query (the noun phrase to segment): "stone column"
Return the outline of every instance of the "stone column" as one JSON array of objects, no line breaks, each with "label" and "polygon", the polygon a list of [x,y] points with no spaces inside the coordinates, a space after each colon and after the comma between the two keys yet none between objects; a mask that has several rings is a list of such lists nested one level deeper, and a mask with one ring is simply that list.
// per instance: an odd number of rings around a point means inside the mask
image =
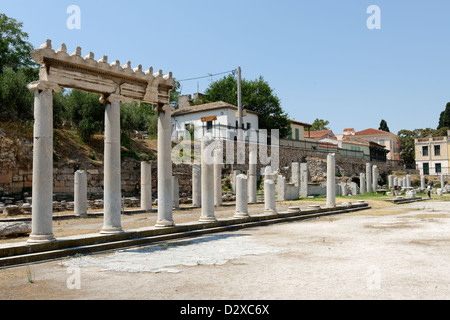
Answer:
[{"label": "stone column", "polygon": [[172,112],[175,109],[170,105],[165,105],[158,109],[158,158],[157,162],[158,168],[158,219],[155,227],[170,227],[175,225],[173,219],[173,211],[172,168],[172,151],[171,130],[172,122],[171,124]]},{"label": "stone column", "polygon": [[388,185],[389,189],[393,189],[394,185],[394,179],[393,175],[389,175],[388,178]]},{"label": "stone column", "polygon": [[394,177],[394,186],[399,186],[399,181],[398,177]]},{"label": "stone column", "polygon": [[333,154],[329,153],[327,157],[327,202],[326,206],[329,207],[336,207],[336,187],[335,158],[335,154]]},{"label": "stone column", "polygon": [[373,192],[372,177],[372,172],[370,163],[367,163],[366,166],[366,177],[367,189],[367,193],[371,193]]},{"label": "stone column", "polygon": [[120,102],[124,98],[118,95],[112,94],[107,97],[102,97],[101,101],[106,103],[105,114],[104,161],[104,223],[101,234],[113,234],[123,232],[121,225],[121,157],[120,132]]},{"label": "stone column", "polygon": [[278,175],[277,180],[277,187],[278,201],[286,201],[286,178],[281,175]]},{"label": "stone column", "polygon": [[146,162],[141,162],[141,209],[147,211],[151,211],[152,209],[152,181],[151,164]]},{"label": "stone column", "polygon": [[445,177],[443,173],[440,175],[441,188],[443,189],[445,185]]},{"label": "stone column", "polygon": [[257,203],[257,154],[254,150],[249,153],[249,167],[247,185],[248,183],[248,203],[252,204]]},{"label": "stone column", "polygon": [[406,175],[406,186],[407,188],[411,188],[412,187],[411,180],[411,175],[407,174],[409,175]]},{"label": "stone column", "polygon": [[308,196],[308,183],[309,179],[308,172],[308,167],[307,163],[303,163],[301,164],[300,165],[300,196],[303,198],[307,198]]},{"label": "stone column", "polygon": [[215,149],[213,153],[214,153],[214,203],[216,207],[222,206],[222,195],[223,197],[222,188],[222,169],[223,157],[222,150],[218,149]]},{"label": "stone column", "polygon": [[79,170],[75,173],[74,182],[74,214],[79,217],[84,218],[88,217],[87,216],[87,173],[83,170]]},{"label": "stone column", "polygon": [[300,164],[296,162],[293,162],[291,168],[292,168],[291,177],[291,181],[295,186],[300,188]]},{"label": "stone column", "polygon": [[425,176],[423,175],[420,176],[421,180],[421,190],[425,190],[426,188],[426,183]]},{"label": "stone column", "polygon": [[360,173],[360,192],[362,195],[366,194],[366,180],[365,175],[364,173]]},{"label": "stone column", "polygon": [[198,222],[212,222],[216,221],[214,210],[214,160],[212,155],[212,151],[214,146],[212,137],[208,134],[202,138],[201,165],[201,169],[202,173],[201,178],[201,188],[202,192],[201,207],[201,216]]},{"label": "stone column", "polygon": [[244,218],[249,216],[248,211],[248,184],[247,186],[248,179],[246,175],[241,174],[237,176],[236,181],[236,211],[234,215],[234,218]]},{"label": "stone column", "polygon": [[53,83],[45,81],[37,81],[28,85],[28,89],[34,91],[34,121],[33,161],[32,198],[32,231],[28,241],[30,243],[43,243],[55,241],[52,229],[53,213],[53,91],[60,91],[59,86]]},{"label": "stone column", "polygon": [[373,173],[372,175],[373,191],[374,192],[376,192],[378,189],[378,177],[379,179],[378,172],[378,168],[375,164],[372,168]]},{"label": "stone column", "polygon": [[193,164],[192,167],[192,205],[195,207],[201,207],[201,165],[199,164]]},{"label": "stone column", "polygon": [[175,209],[179,209],[180,206],[178,205],[180,204],[179,197],[179,182],[178,178],[174,177],[173,176],[172,180],[173,202],[173,208]]},{"label": "stone column", "polygon": [[264,190],[265,208],[264,212],[267,214],[273,214],[277,213],[276,208],[276,194],[275,183],[272,176],[273,175],[272,170],[270,166],[267,166],[265,169],[264,186]]}]

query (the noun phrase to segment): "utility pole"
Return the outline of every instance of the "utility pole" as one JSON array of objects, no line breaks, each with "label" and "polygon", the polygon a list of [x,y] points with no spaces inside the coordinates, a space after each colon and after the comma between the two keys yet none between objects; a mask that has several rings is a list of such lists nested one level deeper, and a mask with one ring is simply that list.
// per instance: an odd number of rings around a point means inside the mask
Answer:
[{"label": "utility pole", "polygon": [[242,99],[242,91],[241,86],[242,82],[241,75],[241,67],[237,67],[237,85],[238,105],[238,141],[242,141],[243,139],[243,132],[242,128],[243,120]]}]

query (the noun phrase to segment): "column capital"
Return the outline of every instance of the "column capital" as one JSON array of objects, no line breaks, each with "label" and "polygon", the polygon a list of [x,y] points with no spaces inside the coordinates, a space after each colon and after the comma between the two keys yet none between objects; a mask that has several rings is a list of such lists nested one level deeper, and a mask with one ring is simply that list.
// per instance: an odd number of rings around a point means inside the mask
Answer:
[{"label": "column capital", "polygon": [[100,99],[99,99],[101,103],[112,103],[118,101],[122,103],[126,101],[126,100],[122,95],[116,94],[108,94],[110,95],[103,94]]},{"label": "column capital", "polygon": [[60,92],[61,89],[59,85],[56,83],[44,80],[39,80],[37,81],[31,82],[31,83],[27,85],[27,89],[34,91],[52,90],[55,92]]},{"label": "column capital", "polygon": [[156,109],[158,110],[156,111],[165,111],[163,112],[168,111],[175,111],[175,109],[172,105],[168,104],[163,104],[165,105],[158,105]]}]

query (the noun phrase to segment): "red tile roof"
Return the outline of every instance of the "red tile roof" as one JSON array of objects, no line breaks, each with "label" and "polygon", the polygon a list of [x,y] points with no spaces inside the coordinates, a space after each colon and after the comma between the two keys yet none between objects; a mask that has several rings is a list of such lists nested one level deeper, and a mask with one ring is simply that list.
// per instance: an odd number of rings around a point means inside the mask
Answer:
[{"label": "red tile roof", "polygon": [[315,131],[305,132],[305,137],[307,138],[309,137],[314,139],[318,139],[323,137],[329,134],[330,134],[334,135],[332,131],[333,130],[327,130],[323,131]]},{"label": "red tile roof", "polygon": [[389,134],[388,132],[371,128],[367,129],[362,131],[356,132],[356,135],[376,135],[381,134],[386,135],[384,134]]}]

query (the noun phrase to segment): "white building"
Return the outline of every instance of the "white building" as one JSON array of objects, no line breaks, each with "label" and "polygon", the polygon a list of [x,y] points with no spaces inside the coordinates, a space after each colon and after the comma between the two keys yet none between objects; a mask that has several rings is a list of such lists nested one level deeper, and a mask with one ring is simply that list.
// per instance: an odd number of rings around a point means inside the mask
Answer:
[{"label": "white building", "polygon": [[[179,108],[172,113],[172,140],[179,140],[187,131],[194,134],[194,139],[200,139],[205,135],[207,131],[211,132],[214,138],[234,140],[237,135],[238,117],[237,113],[239,109],[235,106],[222,101],[193,106],[188,106],[180,105]],[[243,116],[243,129],[246,131],[250,129],[259,130],[259,120],[258,113],[244,109]]]}]

